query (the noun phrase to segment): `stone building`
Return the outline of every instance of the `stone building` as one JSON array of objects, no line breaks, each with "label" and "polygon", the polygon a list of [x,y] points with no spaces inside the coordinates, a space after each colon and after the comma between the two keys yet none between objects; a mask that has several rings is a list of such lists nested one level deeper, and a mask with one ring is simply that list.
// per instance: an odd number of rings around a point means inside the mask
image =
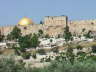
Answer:
[{"label": "stone building", "polygon": [[44,19],[44,24],[47,26],[63,26],[61,25],[65,26],[66,24],[67,19],[66,21],[67,17],[68,16],[46,16]]},{"label": "stone building", "polygon": [[[74,33],[77,34],[82,34],[83,30],[86,32],[90,31],[88,30],[95,31],[96,31],[96,20],[84,20],[78,21],[80,20],[76,21],[68,21],[68,17],[66,16],[47,16],[41,21],[44,23],[40,24],[35,24],[35,22],[34,22],[29,18],[25,17],[20,20],[16,26],[18,26],[21,30],[22,34],[24,35],[32,33],[38,33],[38,32],[40,29],[43,30],[44,34],[49,34],[51,36],[55,36],[55,37],[59,35],[62,35],[64,33],[64,29],[66,25],[68,25],[70,30],[74,35]],[[8,26],[4,27],[0,27],[1,32],[5,35],[6,35],[11,32],[14,27],[15,26]]]},{"label": "stone building", "polygon": [[66,26],[67,22],[67,16],[47,16],[46,18],[45,16],[43,23],[44,23],[43,26],[44,24],[44,29],[47,35],[48,34],[52,36],[56,36],[55,37],[59,35],[63,35],[62,34],[64,31],[64,27]]},{"label": "stone building", "polygon": [[[68,16],[54,16],[50,17],[52,16],[48,16],[44,18],[43,23],[44,24],[35,24],[35,22],[34,22],[30,19],[26,17],[22,18],[18,23],[16,26],[18,26],[21,30],[22,34],[24,35],[32,33],[38,33],[38,32],[40,29],[44,31],[44,34],[49,34],[51,36],[57,36],[58,34],[62,34],[64,30],[65,25],[66,27],[67,19],[66,21],[67,17]],[[0,29],[3,34],[6,35],[11,32],[14,27],[15,26],[10,26],[6,27],[1,27]]]}]

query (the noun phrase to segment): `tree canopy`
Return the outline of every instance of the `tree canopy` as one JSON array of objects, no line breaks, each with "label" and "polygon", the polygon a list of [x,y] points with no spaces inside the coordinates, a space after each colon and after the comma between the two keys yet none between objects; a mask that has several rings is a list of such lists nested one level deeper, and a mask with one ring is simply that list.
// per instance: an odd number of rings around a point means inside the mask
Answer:
[{"label": "tree canopy", "polygon": [[0,30],[0,41],[1,43],[4,39],[4,36],[1,32]]},{"label": "tree canopy", "polygon": [[21,34],[21,29],[19,29],[16,25],[11,32],[9,32],[11,33],[7,35],[7,39],[10,40],[17,40],[20,36],[21,38],[22,32]]},{"label": "tree canopy", "polygon": [[69,30],[69,26],[66,26],[64,30],[64,37],[66,41],[72,40],[72,35],[70,31]]},{"label": "tree canopy", "polygon": [[89,29],[88,33],[87,33],[83,35],[87,38],[92,38],[94,36],[91,35],[92,31],[90,30]]},{"label": "tree canopy", "polygon": [[38,36],[41,37],[43,37],[43,30],[40,29],[38,32]]},{"label": "tree canopy", "polygon": [[34,33],[31,40],[32,42],[32,47],[36,48],[39,44],[40,43],[38,39],[38,36]]},{"label": "tree canopy", "polygon": [[19,42],[20,48],[24,48],[22,49],[27,48],[32,48],[32,47],[36,48],[39,44],[38,36],[35,34],[31,35],[33,34],[28,34],[30,35],[26,35],[19,38]]}]

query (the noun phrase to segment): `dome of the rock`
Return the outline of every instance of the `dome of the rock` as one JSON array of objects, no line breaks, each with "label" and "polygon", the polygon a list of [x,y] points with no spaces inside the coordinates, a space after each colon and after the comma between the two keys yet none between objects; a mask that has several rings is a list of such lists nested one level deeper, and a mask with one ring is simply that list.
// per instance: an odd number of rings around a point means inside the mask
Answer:
[{"label": "dome of the rock", "polygon": [[26,17],[25,17],[21,19],[18,24],[24,26],[33,24],[32,20]]}]

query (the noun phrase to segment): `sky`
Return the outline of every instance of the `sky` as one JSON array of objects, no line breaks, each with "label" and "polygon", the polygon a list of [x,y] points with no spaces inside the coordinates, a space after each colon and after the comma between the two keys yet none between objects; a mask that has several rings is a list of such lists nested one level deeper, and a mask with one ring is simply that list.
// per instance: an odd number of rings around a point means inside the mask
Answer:
[{"label": "sky", "polygon": [[32,19],[35,23],[39,23],[42,19],[43,21],[44,16],[59,16],[64,15],[69,17],[69,20],[81,20],[96,19],[96,0],[0,0],[0,26],[5,26],[14,25],[18,24],[18,21],[24,17],[28,17]]}]

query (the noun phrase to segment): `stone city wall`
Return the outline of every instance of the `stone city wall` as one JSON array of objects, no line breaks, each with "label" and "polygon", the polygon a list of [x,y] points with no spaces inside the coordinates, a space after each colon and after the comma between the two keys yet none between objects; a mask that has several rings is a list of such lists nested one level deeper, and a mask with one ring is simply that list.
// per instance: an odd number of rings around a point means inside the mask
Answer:
[{"label": "stone city wall", "polygon": [[[70,29],[70,30],[72,33],[81,34],[83,29],[85,29],[86,32],[90,30],[92,31],[96,31],[96,20],[84,20],[78,21],[80,20],[76,21],[69,21],[67,20],[67,16],[48,16],[44,18],[43,23],[44,24],[35,24],[26,26],[22,26],[18,25],[20,26],[16,25],[21,29],[21,31],[23,34],[24,35],[32,33],[37,33],[39,29],[40,31],[40,29],[43,30],[44,33],[47,34],[48,34],[52,36],[57,36],[59,34],[63,34],[64,33],[64,29],[67,23],[68,23],[68,25]],[[0,27],[1,32],[5,35],[6,35],[11,32],[14,26],[8,26],[6,27]]]}]

